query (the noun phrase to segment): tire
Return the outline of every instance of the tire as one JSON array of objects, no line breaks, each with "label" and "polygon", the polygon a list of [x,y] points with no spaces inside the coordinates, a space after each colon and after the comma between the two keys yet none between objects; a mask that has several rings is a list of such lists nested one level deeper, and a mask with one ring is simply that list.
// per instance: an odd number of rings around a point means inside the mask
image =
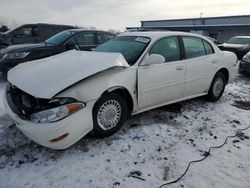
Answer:
[{"label": "tire", "polygon": [[93,131],[94,135],[98,137],[104,137],[109,136],[117,132],[123,125],[127,118],[128,110],[126,102],[123,97],[115,93],[111,93],[105,95],[98,100],[93,109],[93,122],[94,126]]},{"label": "tire", "polygon": [[214,77],[208,93],[206,97],[206,101],[207,100],[211,102],[214,102],[220,99],[224,91],[226,83],[226,79],[224,74],[222,72],[218,72]]}]

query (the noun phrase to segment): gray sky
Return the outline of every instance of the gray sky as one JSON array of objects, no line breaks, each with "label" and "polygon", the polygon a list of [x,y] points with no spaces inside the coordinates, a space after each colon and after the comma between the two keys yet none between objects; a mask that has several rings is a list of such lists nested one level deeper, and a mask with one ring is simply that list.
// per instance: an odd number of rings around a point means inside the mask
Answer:
[{"label": "gray sky", "polygon": [[128,26],[140,26],[140,21],[143,20],[168,19],[183,18],[189,18],[198,17],[202,11],[204,17],[209,16],[241,15],[250,14],[250,5],[249,0],[170,0],[32,0],[0,0],[0,21],[7,22],[10,26],[14,24],[14,25],[26,23],[36,23],[38,22],[77,25],[87,27],[94,26],[99,29],[104,29],[106,30],[111,28],[121,30]]}]

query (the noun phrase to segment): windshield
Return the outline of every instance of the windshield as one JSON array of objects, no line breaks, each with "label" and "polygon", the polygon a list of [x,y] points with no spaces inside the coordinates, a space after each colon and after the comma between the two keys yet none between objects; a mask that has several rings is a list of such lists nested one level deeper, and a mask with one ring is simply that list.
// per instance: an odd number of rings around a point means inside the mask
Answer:
[{"label": "windshield", "polygon": [[46,43],[56,45],[58,45],[65,41],[71,37],[73,33],[69,31],[64,31],[59,33],[55,35],[54,35],[48,39],[47,38]]},{"label": "windshield", "polygon": [[248,44],[249,46],[250,42],[250,38],[238,37],[235,37],[231,38],[228,42],[228,43],[235,44]]},{"label": "windshield", "polygon": [[94,51],[103,52],[118,52],[122,54],[128,63],[129,65],[133,65],[138,59],[142,53],[149,43],[150,42],[150,38],[146,37],[134,36],[119,36],[121,37],[116,37],[103,44],[96,48],[95,49]]}]

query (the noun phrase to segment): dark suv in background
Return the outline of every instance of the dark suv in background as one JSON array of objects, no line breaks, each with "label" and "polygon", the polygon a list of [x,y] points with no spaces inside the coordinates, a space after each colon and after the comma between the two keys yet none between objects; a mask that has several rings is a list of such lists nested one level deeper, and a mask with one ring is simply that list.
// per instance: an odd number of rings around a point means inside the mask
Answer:
[{"label": "dark suv in background", "polygon": [[0,50],[0,72],[6,74],[8,70],[12,68],[18,64],[24,62],[43,58],[47,57],[64,52],[68,50],[76,49],[79,50],[84,50],[89,51],[101,44],[114,37],[116,35],[109,32],[93,30],[77,29],[73,29],[71,30],[67,30],[59,33],[46,40],[45,42],[36,44],[31,44],[13,45],[6,48]]},{"label": "dark suv in background", "polygon": [[55,34],[65,30],[71,29],[78,28],[73,26],[65,25],[45,24],[40,23],[38,24],[26,24],[21,26],[14,29],[9,30],[5,32],[1,32],[0,35],[0,48],[15,44],[35,43],[38,43],[44,41]]}]

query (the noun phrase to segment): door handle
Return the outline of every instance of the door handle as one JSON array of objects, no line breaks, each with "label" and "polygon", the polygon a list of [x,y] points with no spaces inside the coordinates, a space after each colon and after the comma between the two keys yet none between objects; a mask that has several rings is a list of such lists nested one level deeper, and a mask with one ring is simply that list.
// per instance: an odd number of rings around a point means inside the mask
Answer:
[{"label": "door handle", "polygon": [[184,66],[177,66],[176,69],[177,71],[181,71],[184,70]]}]

